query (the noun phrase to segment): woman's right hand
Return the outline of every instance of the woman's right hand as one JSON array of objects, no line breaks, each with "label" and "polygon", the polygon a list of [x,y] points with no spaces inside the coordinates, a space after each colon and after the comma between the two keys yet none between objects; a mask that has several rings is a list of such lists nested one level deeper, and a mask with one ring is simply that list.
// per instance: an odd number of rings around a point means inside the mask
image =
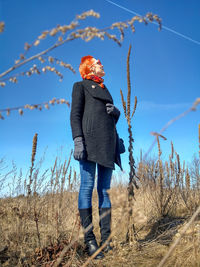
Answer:
[{"label": "woman's right hand", "polygon": [[74,140],[74,159],[79,160],[79,161],[82,160],[86,159],[87,154],[86,151],[85,147],[84,138],[80,136],[81,137],[76,137]]}]

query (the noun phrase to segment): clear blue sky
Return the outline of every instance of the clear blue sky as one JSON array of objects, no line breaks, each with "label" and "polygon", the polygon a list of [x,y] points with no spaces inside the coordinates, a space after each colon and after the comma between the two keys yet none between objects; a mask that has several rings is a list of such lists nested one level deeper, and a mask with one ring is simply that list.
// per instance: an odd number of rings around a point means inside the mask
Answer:
[{"label": "clear blue sky", "polygon": [[[189,1],[185,0],[137,0],[127,1],[114,0],[115,3],[129,9],[125,10],[105,0],[75,0],[71,1],[59,0],[20,0],[16,1],[8,0],[0,0],[0,21],[5,21],[5,31],[0,36],[0,73],[11,67],[23,49],[25,42],[31,43],[45,30],[51,29],[57,25],[69,24],[77,14],[92,9],[101,14],[100,19],[89,18],[81,22],[81,26],[91,25],[101,28],[108,26],[117,21],[124,21],[132,17],[131,11],[144,15],[148,12],[160,15],[163,25],[197,41],[196,43],[164,29],[160,33],[157,26],[153,24],[146,25],[136,23],[136,33],[132,34],[130,30],[126,31],[122,48],[110,40],[103,41],[96,39],[87,43],[81,40],[76,40],[53,51],[51,55],[71,64],[77,70],[75,75],[67,69],[59,69],[65,75],[62,84],[55,74],[51,73],[29,77],[20,77],[18,84],[8,83],[6,87],[0,89],[0,109],[28,104],[35,104],[47,101],[53,98],[64,98],[70,102],[73,83],[81,79],[78,69],[81,57],[90,54],[102,61],[106,73],[105,82],[113,97],[115,105],[121,110],[121,116],[117,126],[120,136],[124,138],[126,146],[128,145],[127,128],[124,118],[120,95],[120,88],[127,94],[126,71],[126,60],[129,44],[132,44],[131,63],[132,103],[136,94],[138,101],[138,106],[133,120],[134,154],[138,159],[140,150],[147,151],[154,139],[149,132],[158,131],[171,119],[188,109],[200,94],[200,35],[200,0]],[[14,159],[18,168],[29,170],[33,135],[38,132],[38,151],[35,159],[40,160],[47,147],[44,164],[46,168],[52,166],[54,158],[60,153],[60,147],[64,148],[61,155],[68,157],[73,145],[69,119],[70,109],[65,105],[57,105],[41,112],[37,110],[30,111],[26,109],[23,116],[18,115],[17,111],[12,112],[10,116],[0,121],[0,157],[5,157],[8,167]],[[167,158],[170,151],[170,142],[173,141],[175,149],[180,155],[182,160],[190,161],[194,153],[198,153],[198,125],[200,121],[199,107],[196,112],[191,113],[173,124],[163,133],[168,141],[161,141],[161,147],[163,151],[163,158]],[[54,42],[52,37],[36,48],[30,50],[30,55],[40,51]],[[122,156],[122,161],[125,171],[128,167],[128,157],[127,153]],[[20,69],[22,71],[28,69],[32,64]],[[73,160],[72,164],[77,168],[78,163]],[[155,148],[152,153],[157,153]]]}]

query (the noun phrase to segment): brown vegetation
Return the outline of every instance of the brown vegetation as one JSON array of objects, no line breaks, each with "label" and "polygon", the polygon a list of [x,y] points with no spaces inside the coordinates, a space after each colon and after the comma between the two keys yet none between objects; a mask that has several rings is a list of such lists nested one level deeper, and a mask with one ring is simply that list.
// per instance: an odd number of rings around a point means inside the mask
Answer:
[{"label": "brown vegetation", "polygon": [[[186,169],[178,160],[178,153],[175,159],[172,152],[168,162],[163,162],[159,156],[157,161],[150,159],[145,161],[141,158],[137,165],[136,175],[140,178],[140,187],[135,193],[136,201],[132,202],[132,215],[136,238],[127,244],[126,239],[127,229],[130,223],[128,220],[129,206],[127,199],[126,183],[117,184],[113,176],[113,187],[110,192],[113,209],[112,227],[113,231],[112,241],[115,249],[107,255],[101,262],[95,261],[88,261],[88,266],[156,266],[168,251],[170,245],[177,238],[181,238],[165,266],[197,266],[200,261],[199,243],[200,239],[200,219],[197,215],[193,222],[183,235],[181,231],[200,204],[200,187],[199,158],[194,158],[192,165]],[[56,159],[53,167],[50,171],[40,175],[38,169],[34,167],[33,155],[37,151],[33,149],[31,179],[28,188],[22,176],[16,177],[13,187],[19,189],[11,191],[15,194],[0,200],[0,260],[2,266],[86,266],[87,257],[84,252],[83,237],[77,213],[77,204],[79,177],[70,169],[70,158],[62,163]],[[94,225],[98,226],[98,218],[97,195],[96,190],[93,197],[94,213]],[[56,260],[60,260],[61,265],[57,265]],[[97,239],[101,236],[96,231]],[[9,176],[11,177],[15,174],[11,172]],[[35,149],[35,138],[33,143]],[[62,253],[65,248],[65,254]]]}]

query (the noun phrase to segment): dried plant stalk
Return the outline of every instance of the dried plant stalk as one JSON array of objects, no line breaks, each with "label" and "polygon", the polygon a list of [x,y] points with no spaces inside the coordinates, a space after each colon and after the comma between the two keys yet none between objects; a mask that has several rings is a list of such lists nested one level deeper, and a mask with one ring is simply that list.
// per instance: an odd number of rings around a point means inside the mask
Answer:
[{"label": "dried plant stalk", "polygon": [[129,177],[129,183],[128,190],[129,196],[130,198],[134,196],[134,185],[137,189],[138,188],[137,184],[135,180],[135,161],[133,155],[133,143],[134,141],[132,133],[132,128],[130,114],[131,98],[131,90],[130,73],[130,69],[129,65],[130,59],[131,45],[129,48],[127,59],[127,82],[128,86],[127,103],[127,109],[126,107],[127,113],[127,117],[126,115],[128,125],[129,139],[129,149],[128,147],[129,155],[129,164],[130,168]]},{"label": "dried plant stalk", "polygon": [[136,239],[136,234],[134,224],[132,224],[133,205],[134,193],[134,187],[138,190],[138,186],[136,182],[135,178],[139,178],[136,176],[135,169],[135,161],[133,155],[133,144],[134,140],[133,138],[131,120],[136,108],[137,102],[137,98],[135,98],[135,103],[134,108],[132,114],[132,116],[130,116],[131,112],[131,92],[130,71],[130,62],[131,44],[129,47],[127,58],[127,84],[128,88],[127,99],[127,104],[124,100],[124,98],[122,90],[120,90],[121,98],[123,106],[125,117],[127,121],[128,126],[129,140],[129,145],[128,149],[129,153],[129,165],[130,169],[129,174],[129,182],[127,190],[128,192],[128,204],[129,208],[128,215],[128,230],[126,236],[126,240],[127,242],[131,242],[134,236]]},{"label": "dried plant stalk", "polygon": [[1,21],[0,24],[0,33],[2,33],[3,32],[5,27],[5,23]]},{"label": "dried plant stalk", "polygon": [[41,248],[41,241],[39,227],[39,214],[36,210],[36,207],[34,207],[34,220],[35,222],[37,235],[39,247]]},{"label": "dried plant stalk", "polygon": [[158,158],[159,172],[159,194],[160,213],[162,215],[164,211],[163,208],[163,203],[164,191],[164,187],[163,178],[164,180],[163,174],[163,170],[161,158],[160,159],[162,152],[160,146],[159,137],[157,136],[158,152],[159,160]]},{"label": "dried plant stalk", "polygon": [[[70,165],[72,153],[73,152],[72,149],[68,160],[67,167],[66,165],[66,161],[65,161],[63,166],[62,168],[62,172],[61,187],[60,194],[59,203],[59,207],[60,211],[62,209],[63,199],[64,188],[66,180],[66,175],[68,171]],[[72,174],[70,174],[71,172],[71,167],[70,170],[69,176]]]},{"label": "dried plant stalk", "polygon": [[157,138],[158,150],[159,162],[160,160],[160,158],[162,153],[160,148],[160,144],[158,135],[155,137]]},{"label": "dried plant stalk", "polygon": [[200,123],[198,128],[199,142],[199,162],[200,160]]},{"label": "dried plant stalk", "polygon": [[33,181],[32,176],[34,168],[35,157],[36,153],[37,145],[37,138],[38,134],[36,133],[33,138],[32,151],[31,160],[31,164],[29,178],[29,184],[27,186],[28,196],[32,195],[31,194],[31,186]]},{"label": "dried plant stalk", "polygon": [[171,157],[173,160],[174,152],[173,142],[171,140]]},{"label": "dried plant stalk", "polygon": [[135,99],[133,111],[131,117],[132,118],[136,110],[137,104],[137,96],[135,96]]},{"label": "dried plant stalk", "polygon": [[156,132],[151,132],[151,136],[152,135],[156,137],[156,141],[158,142],[158,137],[160,137],[165,140],[166,140],[168,139],[164,136]]},{"label": "dried plant stalk", "polygon": [[[197,98],[193,104],[189,109],[182,113],[177,116],[166,123],[162,129],[161,129],[159,134],[161,134],[172,124],[176,121],[185,116],[192,111],[196,111],[197,106],[200,104],[200,98]],[[148,150],[147,151],[144,156],[144,158],[145,160],[147,156],[150,152],[156,143],[156,137],[155,139],[152,143]]]},{"label": "dried plant stalk", "polygon": [[189,191],[190,189],[190,175],[187,167],[185,178],[186,190]]},{"label": "dried plant stalk", "polygon": [[125,117],[127,117],[126,105],[126,101],[125,103],[124,98],[122,90],[120,88],[121,99],[124,111]]},{"label": "dried plant stalk", "polygon": [[174,207],[175,207],[177,196],[177,189],[179,185],[179,178],[181,174],[181,170],[179,157],[176,153],[177,159],[174,165],[173,161],[172,163],[172,158],[170,154],[169,159],[169,165],[166,161],[164,166],[161,158],[162,152],[161,150],[159,137],[164,138],[162,139],[166,140],[166,138],[156,133],[152,134],[156,136],[158,149],[158,159],[155,166],[154,183],[155,184],[154,189],[151,196],[155,205],[157,209],[156,211],[159,216],[159,217],[163,217],[167,216],[172,209]]},{"label": "dried plant stalk", "polygon": [[[27,104],[23,106],[16,107],[3,109],[0,110],[0,113],[3,112],[5,113],[6,111],[6,115],[9,116],[12,110],[13,111],[18,110],[18,113],[21,115],[25,114],[23,109],[27,109],[32,110],[37,109],[41,111],[44,108],[48,109],[50,108],[49,103],[50,105],[59,104],[67,104],[68,107],[70,107],[70,103],[66,100],[62,98],[63,99],[59,99],[53,98],[54,99],[47,101],[49,102],[45,102],[38,104]],[[0,116],[0,119],[6,119],[2,116]]]},{"label": "dried plant stalk", "polygon": [[177,170],[176,183],[177,187],[179,184],[181,172],[181,169],[180,158],[178,154],[179,153],[176,153],[177,161],[177,168],[178,166]]},{"label": "dried plant stalk", "polygon": [[128,88],[127,101],[127,116],[128,124],[130,124],[130,105],[131,99],[130,101],[131,97],[131,89],[130,74],[130,60],[131,44],[129,47],[127,58],[127,84]]},{"label": "dried plant stalk", "polygon": [[166,178],[166,182],[168,187],[171,188],[170,177],[170,175],[169,168],[167,160],[165,163],[166,175],[167,173]]}]

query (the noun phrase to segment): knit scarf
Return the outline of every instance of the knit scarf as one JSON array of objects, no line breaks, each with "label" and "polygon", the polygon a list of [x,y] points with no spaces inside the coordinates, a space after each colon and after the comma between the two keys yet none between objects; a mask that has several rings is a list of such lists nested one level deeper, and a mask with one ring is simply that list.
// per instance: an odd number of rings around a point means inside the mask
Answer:
[{"label": "knit scarf", "polygon": [[93,74],[88,74],[84,76],[84,79],[92,80],[97,83],[103,88],[105,87],[103,83],[104,81],[104,79],[100,77]]}]

